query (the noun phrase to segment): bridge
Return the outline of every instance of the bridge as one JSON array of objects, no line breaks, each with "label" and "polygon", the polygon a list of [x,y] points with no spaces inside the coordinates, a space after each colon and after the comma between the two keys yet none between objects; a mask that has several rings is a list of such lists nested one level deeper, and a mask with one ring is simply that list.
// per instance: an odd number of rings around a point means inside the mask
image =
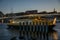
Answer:
[{"label": "bridge", "polygon": [[48,16],[46,17],[51,16],[59,16],[60,14],[31,14],[27,15],[23,15],[19,16],[7,17],[0,17],[0,19],[12,18],[16,18],[23,17],[29,17],[38,16],[42,17],[40,16]]},{"label": "bridge", "polygon": [[31,14],[27,15],[23,15],[19,16],[7,17],[0,17],[0,21],[2,21],[2,24],[4,20],[7,19],[13,19],[20,18],[23,17],[21,18],[26,17],[37,17],[35,16],[40,17],[42,16],[45,17],[43,16],[48,17],[55,17],[60,15],[60,14]]}]

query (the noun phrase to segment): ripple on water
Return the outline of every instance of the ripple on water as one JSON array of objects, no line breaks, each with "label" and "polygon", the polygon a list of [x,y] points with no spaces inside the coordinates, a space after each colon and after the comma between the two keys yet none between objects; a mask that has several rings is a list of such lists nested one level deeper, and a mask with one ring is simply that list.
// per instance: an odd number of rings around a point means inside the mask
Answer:
[{"label": "ripple on water", "polygon": [[12,31],[8,30],[6,25],[4,24],[0,24],[0,40],[9,40],[13,37],[17,36],[19,34],[15,31]]}]

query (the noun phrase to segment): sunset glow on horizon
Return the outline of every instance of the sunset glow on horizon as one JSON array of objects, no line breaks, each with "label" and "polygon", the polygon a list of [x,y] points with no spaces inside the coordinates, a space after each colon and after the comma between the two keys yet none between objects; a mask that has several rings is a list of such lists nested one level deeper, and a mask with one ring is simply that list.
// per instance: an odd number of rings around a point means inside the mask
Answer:
[{"label": "sunset glow on horizon", "polygon": [[20,12],[24,12],[28,10],[38,10],[38,12],[45,11],[49,12],[53,11],[54,7],[56,10],[56,11],[60,12],[60,4],[59,0],[0,0],[0,12],[1,10],[4,14],[14,12],[12,13]]}]

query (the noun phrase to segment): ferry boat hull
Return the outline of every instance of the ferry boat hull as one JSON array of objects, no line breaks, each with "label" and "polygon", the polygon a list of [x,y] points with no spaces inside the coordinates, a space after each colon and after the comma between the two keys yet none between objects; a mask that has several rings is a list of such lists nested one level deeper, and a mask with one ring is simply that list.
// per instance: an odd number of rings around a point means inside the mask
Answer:
[{"label": "ferry boat hull", "polygon": [[46,27],[50,30],[52,30],[56,25],[8,25],[8,28],[20,29],[20,27],[38,27],[39,26],[41,29],[42,27],[46,28]]},{"label": "ferry boat hull", "polygon": [[32,27],[30,26],[35,27],[39,27],[43,28],[41,27],[46,28],[46,27],[51,30],[54,26],[55,28],[56,22],[56,18],[55,18],[52,20],[51,20],[44,18],[34,18],[33,20],[32,18],[30,22],[25,19],[25,20],[20,19],[19,21],[14,20],[16,21],[12,20],[12,22],[10,19],[11,22],[7,24],[9,27],[9,28],[13,27],[11,28],[18,28],[19,29],[21,27],[25,27],[23,26],[27,27],[25,26]]}]

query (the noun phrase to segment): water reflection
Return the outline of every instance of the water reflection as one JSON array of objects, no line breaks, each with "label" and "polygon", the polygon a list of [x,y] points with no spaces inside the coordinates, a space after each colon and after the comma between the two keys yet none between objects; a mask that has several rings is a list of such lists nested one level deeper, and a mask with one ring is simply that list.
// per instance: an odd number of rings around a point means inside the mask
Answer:
[{"label": "water reflection", "polygon": [[58,40],[58,34],[56,30],[51,30],[47,32],[44,32],[40,31],[42,32],[38,31],[31,31],[33,32],[29,31],[21,31],[14,29],[7,29],[6,30],[7,26],[2,24],[0,26],[0,40],[21,40],[19,39],[28,40]]},{"label": "water reflection", "polygon": [[49,32],[49,36],[51,36],[53,40],[58,40],[58,34],[56,30],[52,30]]},{"label": "water reflection", "polygon": [[[51,30],[46,33],[46,32],[25,32],[25,31],[20,31],[20,34],[19,36],[18,39],[23,39],[23,40],[58,40],[58,35],[56,30]],[[12,39],[15,38],[14,36]],[[17,38],[17,37],[16,38]],[[17,39],[16,39],[17,40]]]}]

